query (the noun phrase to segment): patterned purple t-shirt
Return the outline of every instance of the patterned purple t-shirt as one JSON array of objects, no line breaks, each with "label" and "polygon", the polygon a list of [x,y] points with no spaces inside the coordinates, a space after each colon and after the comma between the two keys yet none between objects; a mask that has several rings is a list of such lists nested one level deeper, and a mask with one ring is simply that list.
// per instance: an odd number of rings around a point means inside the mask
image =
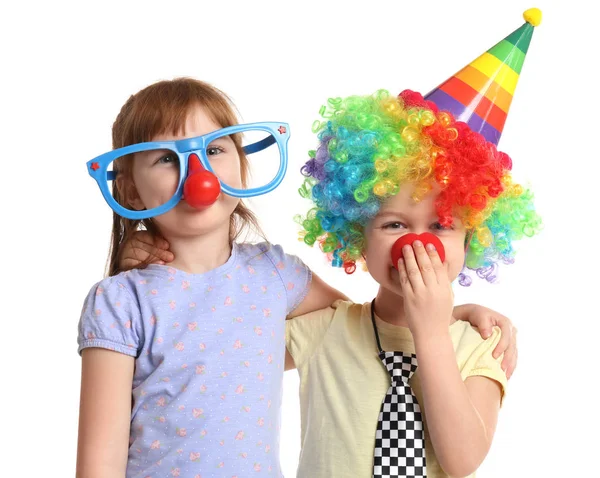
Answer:
[{"label": "patterned purple t-shirt", "polygon": [[219,477],[281,476],[279,458],[280,416],[285,349],[285,317],[305,298],[311,279],[311,272],[297,257],[284,254],[280,246],[264,244],[234,244],[229,260],[218,268],[203,274],[189,274],[167,266],[151,265],[144,270],[132,270],[101,281],[92,288],[86,300],[79,326],[79,352],[86,347],[102,347],[135,357],[135,369],[133,381],[130,442],[127,472],[127,478],[166,477],[204,478]]}]

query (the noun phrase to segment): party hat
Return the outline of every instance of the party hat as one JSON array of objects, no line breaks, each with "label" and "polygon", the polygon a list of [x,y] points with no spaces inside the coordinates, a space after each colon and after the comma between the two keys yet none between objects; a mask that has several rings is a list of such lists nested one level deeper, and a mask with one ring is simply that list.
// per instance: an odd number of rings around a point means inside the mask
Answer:
[{"label": "party hat", "polygon": [[424,97],[437,105],[439,109],[449,111],[458,120],[467,123],[473,131],[478,132],[493,144],[497,145],[503,130],[507,115],[532,36],[534,28],[540,24],[542,15],[539,9],[533,8],[524,12],[523,16],[526,23],[491,48],[486,52],[429,93]]}]

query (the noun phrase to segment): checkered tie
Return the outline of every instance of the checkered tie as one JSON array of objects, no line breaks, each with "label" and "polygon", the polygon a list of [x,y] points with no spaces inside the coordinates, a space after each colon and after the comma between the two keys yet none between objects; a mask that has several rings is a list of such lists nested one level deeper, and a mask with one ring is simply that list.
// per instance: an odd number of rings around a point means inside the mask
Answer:
[{"label": "checkered tie", "polygon": [[386,352],[382,351],[374,316],[374,300],[371,307],[372,320],[379,350],[379,356],[391,377],[391,384],[383,400],[379,414],[376,434],[373,475],[374,478],[427,477],[423,425],[421,412],[418,402],[408,382],[417,368],[416,355],[399,352]]}]

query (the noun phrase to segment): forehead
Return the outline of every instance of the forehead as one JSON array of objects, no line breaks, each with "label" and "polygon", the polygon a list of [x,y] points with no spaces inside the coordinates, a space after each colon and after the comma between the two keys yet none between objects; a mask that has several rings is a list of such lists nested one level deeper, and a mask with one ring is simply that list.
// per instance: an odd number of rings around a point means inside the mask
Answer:
[{"label": "forehead", "polygon": [[189,110],[181,128],[177,132],[167,131],[157,134],[150,141],[169,141],[192,137],[201,136],[222,128],[206,108],[199,105],[193,105]]}]

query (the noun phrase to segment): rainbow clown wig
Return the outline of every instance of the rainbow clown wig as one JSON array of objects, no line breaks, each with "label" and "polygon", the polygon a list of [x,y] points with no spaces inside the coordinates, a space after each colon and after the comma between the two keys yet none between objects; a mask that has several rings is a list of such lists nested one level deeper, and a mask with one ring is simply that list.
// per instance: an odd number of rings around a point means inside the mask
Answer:
[{"label": "rainbow clown wig", "polygon": [[[451,226],[454,214],[460,218],[467,229],[470,240],[465,264],[479,276],[493,282],[498,261],[511,264],[514,256],[513,241],[536,234],[542,223],[534,209],[532,193],[512,181],[510,172],[512,164],[510,157],[463,122],[457,121],[450,113],[438,110],[434,103],[424,100],[420,94],[407,90],[395,97],[382,90],[373,95],[331,99],[320,111],[324,121],[316,121],[313,129],[318,133],[319,145],[301,171],[307,177],[299,191],[301,195],[312,199],[314,206],[304,218],[300,218],[304,242],[312,246],[317,241],[334,266],[343,267],[347,273],[354,273],[357,262],[363,260],[366,224],[377,214],[383,200],[397,193],[404,183],[416,184],[414,199],[418,200],[437,186],[440,192],[435,204],[441,226]],[[461,273],[460,284],[468,285],[471,278]]]},{"label": "rainbow clown wig", "polygon": [[[425,96],[407,89],[395,98],[382,89],[373,95],[330,99],[320,112],[323,121],[317,119],[312,130],[318,134],[319,145],[301,171],[307,177],[299,191],[302,196],[311,199],[314,205],[305,217],[297,216],[304,242],[311,246],[318,242],[334,266],[343,267],[348,274],[353,273],[365,250],[365,227],[378,212],[383,200],[398,193],[403,185],[410,183],[416,186],[413,198],[417,201],[434,188],[439,192],[435,205],[441,226],[451,226],[454,217],[459,217],[467,230],[466,267],[477,271],[477,276],[493,282],[498,262],[512,263],[514,256],[513,242],[525,236],[532,236],[541,229],[541,221],[534,209],[532,192],[513,182],[511,175],[512,162],[508,154],[498,151],[497,147],[534,29],[541,21],[541,12],[535,8],[523,13],[525,23]],[[458,279],[462,285],[470,285],[471,279],[463,272]]]}]

